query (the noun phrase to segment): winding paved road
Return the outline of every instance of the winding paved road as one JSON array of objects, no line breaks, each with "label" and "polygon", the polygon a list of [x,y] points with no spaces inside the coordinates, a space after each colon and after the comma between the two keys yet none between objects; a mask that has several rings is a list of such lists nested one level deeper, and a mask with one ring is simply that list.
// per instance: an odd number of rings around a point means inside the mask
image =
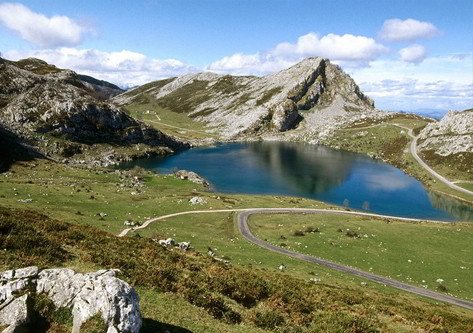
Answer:
[{"label": "winding paved road", "polygon": [[410,146],[410,150],[411,154],[420,165],[432,175],[445,184],[451,188],[462,192],[468,194],[473,195],[473,192],[459,186],[450,181],[436,172],[431,168],[418,156],[417,151],[417,139],[418,137],[413,135],[413,130],[399,125],[400,124],[395,124],[395,125],[404,129],[408,131],[408,135],[413,139]]},{"label": "winding paved road", "polygon": [[424,221],[434,223],[449,223],[441,221],[430,221],[415,219],[365,213],[339,210],[313,209],[297,208],[250,208],[248,209],[201,210],[181,212],[162,216],[148,220],[140,226],[125,229],[117,236],[122,237],[126,236],[129,232],[143,229],[149,226],[153,222],[176,216],[192,214],[218,213],[237,212],[237,219],[239,231],[245,239],[254,244],[271,251],[320,265],[375,282],[437,300],[443,302],[473,310],[473,302],[468,301],[414,286],[388,278],[323,259],[299,253],[275,246],[256,238],[251,232],[248,225],[248,217],[255,214],[299,213],[310,214],[327,214],[350,215],[367,216],[381,218],[390,218],[410,222],[417,222]]},{"label": "winding paved road", "polygon": [[[271,251],[323,266],[372,281],[402,290],[451,304],[473,310],[473,302],[464,300],[422,288],[414,286],[385,277],[323,259],[307,255],[292,251],[272,245],[257,238],[252,234],[248,226],[248,218],[250,215],[266,213],[290,213],[295,212],[291,209],[267,209],[261,210],[256,209],[238,213],[238,226],[241,234],[249,241],[254,244]],[[311,209],[302,209],[297,212],[309,214],[318,212]],[[343,214],[348,212],[339,211],[332,213],[339,214]]]}]

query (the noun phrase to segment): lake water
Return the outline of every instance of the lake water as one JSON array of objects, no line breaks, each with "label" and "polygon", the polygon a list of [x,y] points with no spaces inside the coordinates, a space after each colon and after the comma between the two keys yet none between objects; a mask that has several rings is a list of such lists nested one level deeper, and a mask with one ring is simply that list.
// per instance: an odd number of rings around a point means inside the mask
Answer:
[{"label": "lake water", "polygon": [[227,193],[264,194],[294,196],[314,199],[351,208],[357,210],[388,215],[449,221],[473,220],[473,207],[449,197],[426,191],[421,183],[392,166],[372,159],[364,155],[331,149],[324,146],[282,142],[258,142],[254,143],[236,143],[220,144],[214,147],[203,147],[184,151],[170,157],[142,159],[123,165],[123,167],[141,166],[162,173],[168,173],[182,169],[194,171],[209,181],[215,191]]}]

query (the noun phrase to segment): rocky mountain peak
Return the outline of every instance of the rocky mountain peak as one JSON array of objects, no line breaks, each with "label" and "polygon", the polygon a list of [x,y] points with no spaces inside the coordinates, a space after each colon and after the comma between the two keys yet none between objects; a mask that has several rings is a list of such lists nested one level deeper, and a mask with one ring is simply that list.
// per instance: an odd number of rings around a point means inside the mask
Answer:
[{"label": "rocky mountain peak", "polygon": [[373,100],[363,94],[354,81],[338,66],[333,64],[327,59],[318,57],[306,59],[282,71],[261,77],[221,75],[206,72],[186,75],[182,77],[154,82],[120,95],[113,99],[117,104],[133,108],[154,101],[152,104],[168,111],[187,114],[191,121],[205,122],[224,138],[237,138],[246,136],[263,135],[286,132],[303,127],[306,133],[320,130],[312,126],[314,121],[307,123],[307,119],[314,118],[311,114],[320,114],[325,109],[330,108],[330,122],[335,121],[333,117],[344,116],[347,121],[350,117],[375,111]]}]

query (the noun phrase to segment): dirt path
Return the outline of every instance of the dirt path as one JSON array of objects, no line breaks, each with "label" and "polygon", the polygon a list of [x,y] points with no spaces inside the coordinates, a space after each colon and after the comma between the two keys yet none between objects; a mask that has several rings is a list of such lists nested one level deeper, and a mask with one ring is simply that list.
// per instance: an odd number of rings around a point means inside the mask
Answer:
[{"label": "dirt path", "polygon": [[422,221],[434,223],[453,223],[444,221],[426,220],[391,216],[387,215],[382,215],[367,213],[340,210],[318,209],[290,208],[247,208],[245,209],[232,209],[210,210],[197,210],[174,213],[157,217],[146,221],[140,226],[127,228],[121,231],[117,236],[122,237],[126,236],[131,231],[141,230],[147,228],[151,223],[168,218],[172,217],[192,214],[237,212],[266,211],[272,212],[280,210],[298,213],[304,213],[309,211],[315,213],[331,213],[349,215],[368,216],[378,218],[388,218],[410,222],[422,222]]},{"label": "dirt path", "polygon": [[207,135],[213,136],[217,136],[217,134],[207,132],[185,128],[180,127],[168,124],[159,121],[149,120],[151,119],[146,119],[145,121],[154,123],[168,127],[183,131],[188,132],[193,132],[202,134]]}]

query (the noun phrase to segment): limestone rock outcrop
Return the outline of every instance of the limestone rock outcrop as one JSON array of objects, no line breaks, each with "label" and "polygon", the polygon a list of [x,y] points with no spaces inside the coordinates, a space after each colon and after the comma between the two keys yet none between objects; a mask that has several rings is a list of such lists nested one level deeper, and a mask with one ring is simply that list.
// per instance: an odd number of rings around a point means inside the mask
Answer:
[{"label": "limestone rock outcrop", "polygon": [[[182,77],[158,81],[148,84],[146,89],[133,89],[113,98],[114,103],[125,106],[139,105],[142,100],[153,100],[158,105],[170,111],[187,114],[191,120],[207,123],[209,133],[217,134],[225,140],[278,136],[278,139],[287,139],[293,141],[308,141],[319,136],[323,132],[335,128],[346,122],[355,121],[360,117],[381,117],[380,113],[375,110],[373,100],[363,94],[353,79],[338,66],[323,58],[318,57],[306,59],[282,71],[261,77],[220,75],[212,73],[189,74]],[[296,136],[284,137],[288,131],[298,129]]]},{"label": "limestone rock outcrop", "polygon": [[190,146],[146,124],[135,119],[114,104],[105,100],[106,96],[113,95],[116,90],[112,84],[89,77],[79,75],[72,71],[59,69],[38,59],[27,59],[14,62],[0,58],[0,124],[37,147],[39,151],[56,158],[74,156],[94,144],[111,144],[124,147],[141,144],[151,147],[169,148],[174,151]]},{"label": "limestone rock outcrop", "polygon": [[473,109],[458,112],[450,111],[439,121],[430,123],[420,132],[419,137],[420,144],[419,147],[420,150],[433,150],[437,154],[443,156],[460,153],[473,153]]},{"label": "limestone rock outcrop", "polygon": [[294,127],[301,118],[298,112],[298,108],[295,102],[289,99],[277,106],[272,117],[272,126],[275,130],[279,132],[283,132]]},{"label": "limestone rock outcrop", "polygon": [[[82,324],[95,315],[99,314],[108,328],[106,333],[138,333],[141,327],[140,304],[139,294],[125,282],[115,277],[116,270],[102,270],[87,274],[77,273],[69,269],[50,269],[40,270],[36,266],[21,269],[8,271],[0,273],[0,324],[9,326],[1,333],[14,332],[30,323],[31,313],[31,294],[44,294],[52,301],[57,308],[68,308],[72,310],[73,322],[72,333],[78,333]],[[17,293],[23,293],[22,297],[17,297]]]},{"label": "limestone rock outcrop", "polygon": [[178,178],[183,180],[187,180],[197,184],[200,184],[205,186],[208,187],[209,185],[208,181],[200,176],[196,173],[191,171],[185,170],[179,170],[174,173],[174,176]]}]

